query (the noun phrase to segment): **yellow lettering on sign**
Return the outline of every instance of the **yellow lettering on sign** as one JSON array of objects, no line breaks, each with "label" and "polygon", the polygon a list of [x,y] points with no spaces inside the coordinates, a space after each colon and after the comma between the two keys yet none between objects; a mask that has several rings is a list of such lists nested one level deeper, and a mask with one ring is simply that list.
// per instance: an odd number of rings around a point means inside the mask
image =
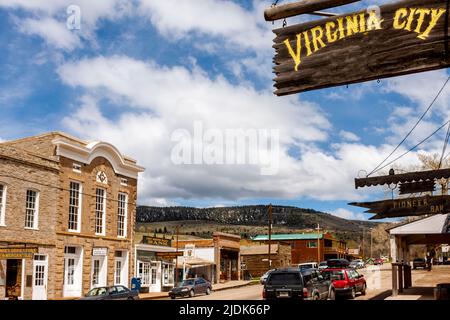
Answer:
[{"label": "yellow lettering on sign", "polygon": [[417,21],[417,26],[415,30],[413,30],[417,33],[419,33],[421,32],[421,28],[424,21],[425,15],[429,15],[430,14],[430,10],[428,9],[421,8],[416,10],[416,14],[419,14],[419,17]]},{"label": "yellow lettering on sign", "polygon": [[429,35],[429,34],[431,31],[436,25],[439,19],[446,11],[446,9],[441,8],[439,9],[431,9],[431,20],[428,27],[423,33],[418,36],[418,38],[425,40]]},{"label": "yellow lettering on sign", "polygon": [[345,36],[345,32],[343,22],[343,18],[341,17],[342,18],[338,18],[337,21],[338,23],[339,37],[340,40],[344,38]]},{"label": "yellow lettering on sign", "polygon": [[348,16],[346,17],[347,31],[347,36],[350,36],[359,32],[358,23],[358,15],[354,15],[352,16]]},{"label": "yellow lettering on sign", "polygon": [[310,40],[308,35],[308,31],[304,31],[303,34],[304,36],[305,46],[307,50],[307,56],[311,55],[312,53],[310,45]]},{"label": "yellow lettering on sign", "polygon": [[384,20],[384,19],[379,18],[377,14],[374,10],[373,10],[369,12],[369,16],[367,20],[367,29],[370,30],[378,30],[382,29],[381,24]]},{"label": "yellow lettering on sign", "polygon": [[393,22],[393,27],[396,29],[402,29],[405,27],[406,23],[406,21],[403,21],[401,24],[399,19],[404,18],[407,16],[407,9],[405,8],[401,8],[396,11]]},{"label": "yellow lettering on sign", "polygon": [[359,28],[361,33],[364,33],[366,30],[366,24],[365,13],[360,13],[359,16],[359,21],[360,23]]},{"label": "yellow lettering on sign", "polygon": [[320,49],[318,46],[318,42],[319,44],[320,42],[321,48],[326,47],[325,43],[322,40],[323,34],[323,30],[321,26],[317,26],[311,29],[313,46],[314,46],[314,52]]},{"label": "yellow lettering on sign", "polygon": [[295,63],[295,71],[298,71],[298,66],[300,65],[301,61],[301,33],[297,34],[297,41],[296,52],[294,52],[294,51],[290,44],[289,39],[284,40],[284,44],[285,44],[288,50],[288,51]]},{"label": "yellow lettering on sign", "polygon": [[331,30],[333,27],[333,30],[336,26],[336,24],[334,22],[330,21],[331,22],[327,22],[325,26],[326,31],[326,35],[328,43],[331,43],[336,41],[337,39],[337,30],[335,30],[332,34]]},{"label": "yellow lettering on sign", "polygon": [[408,18],[405,28],[405,30],[411,31],[411,25],[413,21],[415,12],[418,9],[414,8],[410,8],[410,12]]}]

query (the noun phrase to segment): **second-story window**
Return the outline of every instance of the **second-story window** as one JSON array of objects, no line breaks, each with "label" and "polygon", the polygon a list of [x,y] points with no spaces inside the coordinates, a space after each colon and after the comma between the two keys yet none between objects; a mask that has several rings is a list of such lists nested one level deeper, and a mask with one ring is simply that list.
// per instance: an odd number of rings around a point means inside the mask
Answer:
[{"label": "second-story window", "polygon": [[105,190],[103,189],[97,188],[96,191],[96,200],[95,221],[95,233],[99,235],[104,235],[105,233],[105,213],[106,205]]},{"label": "second-story window", "polygon": [[70,182],[69,201],[69,212],[68,231],[80,232],[81,207],[81,184],[77,182]]},{"label": "second-story window", "polygon": [[4,226],[5,224],[5,215],[6,197],[6,186],[0,184],[0,226]]},{"label": "second-story window", "polygon": [[27,190],[26,199],[26,208],[25,223],[25,227],[28,228],[37,229],[38,227],[38,197],[39,195],[37,191],[31,190]]},{"label": "second-story window", "polygon": [[119,193],[118,198],[118,223],[117,228],[118,234],[117,232],[118,237],[126,237],[127,221],[127,194],[121,193]]}]

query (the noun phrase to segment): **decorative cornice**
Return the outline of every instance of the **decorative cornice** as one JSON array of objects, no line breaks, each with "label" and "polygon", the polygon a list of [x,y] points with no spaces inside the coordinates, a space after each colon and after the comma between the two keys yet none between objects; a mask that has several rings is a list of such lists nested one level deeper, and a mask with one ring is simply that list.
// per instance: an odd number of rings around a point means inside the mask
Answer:
[{"label": "decorative cornice", "polygon": [[65,157],[86,164],[90,164],[96,157],[104,157],[110,162],[116,174],[117,174],[132,178],[137,179],[139,172],[142,172],[146,169],[136,164],[136,162],[121,154],[118,149],[111,144],[104,142],[91,142],[85,146],[81,146],[63,138],[57,138],[51,141],[56,147],[56,155]]}]

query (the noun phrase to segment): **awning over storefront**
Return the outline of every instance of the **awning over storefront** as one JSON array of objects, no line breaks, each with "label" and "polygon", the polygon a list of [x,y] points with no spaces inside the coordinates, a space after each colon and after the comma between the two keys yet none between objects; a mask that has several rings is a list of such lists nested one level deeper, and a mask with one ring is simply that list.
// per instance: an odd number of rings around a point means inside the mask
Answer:
[{"label": "awning over storefront", "polygon": [[183,268],[183,266],[190,268],[196,268],[205,267],[213,265],[215,265],[215,263],[211,261],[195,257],[188,259],[185,260],[184,265],[183,262],[183,258],[178,259],[178,263],[177,268]]}]

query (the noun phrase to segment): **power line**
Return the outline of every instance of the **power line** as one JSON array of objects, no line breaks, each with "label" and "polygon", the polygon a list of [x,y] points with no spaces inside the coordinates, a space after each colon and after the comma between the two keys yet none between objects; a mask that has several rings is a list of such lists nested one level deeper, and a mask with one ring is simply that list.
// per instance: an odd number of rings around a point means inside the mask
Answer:
[{"label": "power line", "polygon": [[449,126],[447,130],[446,138],[445,139],[443,148],[439,164],[438,169],[440,169],[442,164],[443,159],[446,149],[449,139],[450,135],[450,123]]},{"label": "power line", "polygon": [[440,130],[448,124],[450,124],[450,120],[449,120],[446,122],[437,129],[431,134],[413,147],[411,148],[407,151],[393,160],[382,167],[381,167],[376,171],[379,171],[390,165],[399,159],[407,154],[412,151],[423,143],[430,138]]},{"label": "power line", "polygon": [[[55,189],[61,191],[65,191],[69,192],[72,191],[68,188],[47,184],[40,182],[35,181],[13,176],[11,175],[4,174],[0,174],[0,177],[4,177],[8,178],[15,179],[30,183],[36,184],[45,187]],[[82,195],[94,198],[98,195],[92,194],[84,192],[81,192]],[[137,203],[133,201],[130,201],[130,197],[128,197],[128,201],[127,202],[128,204],[137,205]],[[115,202],[120,202],[120,199],[108,198],[106,199]]]},{"label": "power line", "polygon": [[411,134],[413,131],[422,120],[434,104],[446,86],[450,79],[450,75],[446,80],[441,88],[428,107],[416,123],[408,133],[403,139],[387,157],[370,172],[367,176],[368,177],[374,173],[379,171],[385,167],[387,166],[379,167],[381,166],[391,157],[406,140]]}]

